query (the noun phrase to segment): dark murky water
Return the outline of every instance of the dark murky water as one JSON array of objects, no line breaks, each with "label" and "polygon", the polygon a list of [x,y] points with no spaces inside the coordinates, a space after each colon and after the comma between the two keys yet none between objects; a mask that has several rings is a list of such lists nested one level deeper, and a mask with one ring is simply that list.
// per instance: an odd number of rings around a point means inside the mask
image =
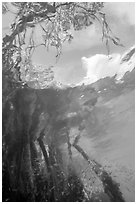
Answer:
[{"label": "dark murky water", "polygon": [[[26,98],[18,101],[19,105],[15,103],[17,110],[20,114],[20,124],[23,124],[24,131],[29,129],[33,136],[38,136],[39,145],[35,143],[35,138],[31,142],[35,147],[40,146],[38,153],[42,153],[37,158],[40,163],[45,159],[44,164],[49,168],[48,172],[52,178],[60,175],[62,180],[68,178],[68,184],[66,192],[70,191],[67,198],[62,197],[63,190],[61,185],[58,185],[59,177],[56,182],[50,183],[52,179],[48,179],[51,189],[47,191],[49,195],[45,195],[43,190],[38,191],[39,193],[43,192],[43,200],[53,201],[63,199],[68,199],[64,201],[84,201],[108,201],[135,201],[135,146],[135,100],[134,83],[128,84],[127,81],[121,87],[116,85],[112,86],[106,85],[111,89],[102,89],[100,95],[90,87],[77,87],[72,89],[68,89],[60,92],[55,90],[38,90],[37,95],[30,91],[19,92]],[[10,118],[10,126],[6,126],[8,131],[15,127],[12,118],[17,115],[8,108],[5,118]],[[13,159],[16,154],[14,146],[14,138],[15,134],[10,134],[9,138],[13,144]],[[28,157],[30,160],[29,147],[26,154],[25,166],[31,167],[31,161],[28,166]],[[5,188],[6,195],[4,200],[9,199],[10,192],[7,193],[8,185],[6,183]],[[7,182],[7,169],[5,168],[5,179]],[[45,169],[45,175],[47,175],[45,165],[44,165],[40,172]],[[32,107],[36,109],[32,118]],[[26,145],[22,142],[21,147],[25,149]],[[43,134],[43,143],[40,139],[41,134]],[[35,97],[37,99],[36,108],[34,102]],[[15,138],[18,141],[23,134],[19,134],[20,137]],[[33,122],[30,127],[26,122]],[[52,174],[51,166],[56,171]],[[53,191],[58,195],[52,196]],[[120,192],[117,185],[120,184]],[[58,187],[60,193],[56,193]],[[12,194],[12,200],[14,200],[14,194]],[[72,190],[72,186],[77,188]],[[37,200],[33,198],[35,194],[30,199]],[[74,195],[77,191],[77,197]],[[41,201],[41,195],[38,199]],[[12,161],[10,166],[12,169]],[[54,186],[55,190],[51,190]],[[22,108],[21,114],[19,111]],[[75,142],[78,136],[77,143]],[[30,170],[27,175],[30,175]],[[39,151],[43,148],[42,152]],[[26,185],[22,184],[21,187]],[[44,189],[46,184],[43,185]],[[17,171],[20,173],[20,169]],[[121,191],[123,195],[121,197]],[[27,120],[31,118],[32,120]],[[51,165],[49,165],[50,160]]]}]

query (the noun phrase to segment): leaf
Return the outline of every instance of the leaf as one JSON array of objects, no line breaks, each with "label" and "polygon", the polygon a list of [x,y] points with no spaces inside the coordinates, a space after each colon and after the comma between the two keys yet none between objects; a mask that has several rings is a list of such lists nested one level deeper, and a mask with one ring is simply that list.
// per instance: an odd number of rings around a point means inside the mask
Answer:
[{"label": "leaf", "polygon": [[123,44],[120,43],[113,38],[112,39],[113,43],[118,46],[122,46],[123,48]]}]

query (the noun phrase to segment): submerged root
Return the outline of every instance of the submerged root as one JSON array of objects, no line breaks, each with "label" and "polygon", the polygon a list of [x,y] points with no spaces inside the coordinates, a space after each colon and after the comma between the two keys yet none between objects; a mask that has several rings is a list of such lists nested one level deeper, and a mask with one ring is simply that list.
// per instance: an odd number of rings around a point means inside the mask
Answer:
[{"label": "submerged root", "polygon": [[122,193],[121,193],[119,188],[119,184],[117,183],[113,180],[112,179],[110,175],[103,169],[101,165],[94,160],[91,160],[85,151],[74,141],[73,145],[74,147],[83,157],[89,164],[91,168],[96,174],[102,182],[104,188],[104,192],[107,194],[110,199],[110,201],[115,202],[124,202],[124,198],[122,197]]}]

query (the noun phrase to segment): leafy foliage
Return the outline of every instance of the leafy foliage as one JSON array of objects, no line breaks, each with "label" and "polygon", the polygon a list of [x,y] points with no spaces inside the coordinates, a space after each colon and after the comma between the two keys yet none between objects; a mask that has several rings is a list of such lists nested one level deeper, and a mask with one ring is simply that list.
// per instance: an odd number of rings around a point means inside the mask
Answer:
[{"label": "leafy foliage", "polygon": [[[3,57],[3,70],[4,74],[12,76],[12,80],[13,79],[17,81],[22,81],[21,76],[20,69],[24,52],[27,59],[29,59],[31,64],[31,57],[35,49],[40,46],[44,46],[47,50],[51,47],[55,47],[57,51],[56,57],[58,58],[62,51],[62,44],[66,41],[71,42],[73,38],[72,33],[71,34],[72,29],[76,30],[80,30],[92,24],[96,21],[98,21],[102,28],[102,39],[107,41],[106,42],[107,47],[110,39],[115,45],[121,45],[119,39],[113,35],[111,30],[106,20],[105,14],[101,10],[104,6],[104,4],[100,2],[62,2],[64,3],[56,2],[16,2],[18,3],[12,2],[14,3],[3,3],[3,14],[10,10],[10,6],[12,6],[16,12],[15,19],[11,26],[11,33],[3,38],[3,47],[2,51]],[[43,38],[38,42],[35,37],[35,33],[37,32],[37,27]]]}]

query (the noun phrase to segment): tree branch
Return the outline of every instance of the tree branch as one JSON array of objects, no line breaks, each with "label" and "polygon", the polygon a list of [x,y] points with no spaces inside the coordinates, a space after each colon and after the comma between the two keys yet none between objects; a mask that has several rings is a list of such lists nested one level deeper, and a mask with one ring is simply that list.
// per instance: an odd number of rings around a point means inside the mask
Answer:
[{"label": "tree branch", "polygon": [[66,3],[62,3],[56,6],[55,9],[58,9],[59,7],[71,5],[76,4],[73,2],[64,2]]}]

